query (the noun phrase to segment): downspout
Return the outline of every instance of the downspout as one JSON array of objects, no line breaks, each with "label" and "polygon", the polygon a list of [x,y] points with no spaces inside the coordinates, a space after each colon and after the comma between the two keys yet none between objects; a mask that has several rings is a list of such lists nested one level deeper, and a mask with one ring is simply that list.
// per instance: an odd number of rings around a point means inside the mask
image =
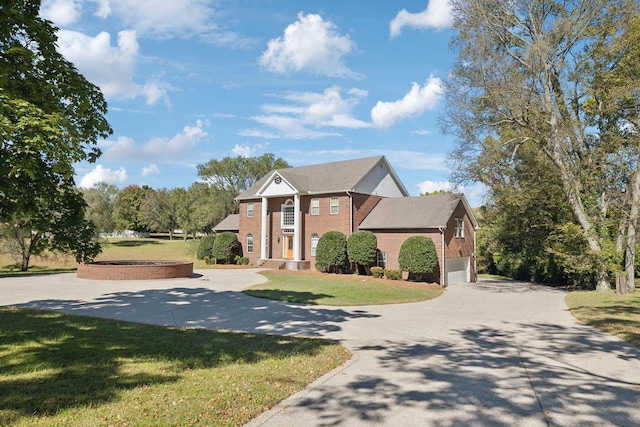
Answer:
[{"label": "downspout", "polygon": [[[447,287],[445,270],[446,272],[446,266],[445,243],[445,235],[446,227],[439,227],[439,229],[441,233],[441,257],[442,261],[441,270],[441,285],[443,288]],[[475,232],[474,235],[475,237]]]},{"label": "downspout", "polygon": [[346,192],[349,198],[349,214],[350,219],[349,230],[349,235],[353,234],[354,230],[353,217],[353,198],[351,193],[350,190],[346,191]]},{"label": "downspout", "polygon": [[474,264],[474,283],[477,283],[478,276],[477,275],[477,258],[476,254],[477,250],[476,241],[476,234],[477,228],[473,228],[474,234],[473,233],[474,240],[473,252]]}]

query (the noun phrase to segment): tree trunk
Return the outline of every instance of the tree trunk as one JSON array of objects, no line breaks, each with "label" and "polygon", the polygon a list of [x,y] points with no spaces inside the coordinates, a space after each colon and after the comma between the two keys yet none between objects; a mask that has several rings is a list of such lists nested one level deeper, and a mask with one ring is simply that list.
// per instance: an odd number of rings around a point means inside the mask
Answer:
[{"label": "tree trunk", "polygon": [[631,187],[630,208],[627,226],[625,254],[625,270],[627,278],[627,286],[631,292],[635,292],[635,257],[636,235],[636,228],[639,214],[640,194],[640,163],[633,178]]},{"label": "tree trunk", "polygon": [[[546,151],[550,158],[558,168],[562,185],[572,211],[581,227],[587,240],[590,250],[597,253],[601,251],[601,247],[597,239],[592,232],[592,224],[583,206],[579,190],[574,187],[575,183],[563,160],[558,154],[559,149],[555,146],[553,151]],[[611,286],[609,281],[607,268],[605,263],[599,263],[596,273],[596,289],[601,290],[610,290]]]}]

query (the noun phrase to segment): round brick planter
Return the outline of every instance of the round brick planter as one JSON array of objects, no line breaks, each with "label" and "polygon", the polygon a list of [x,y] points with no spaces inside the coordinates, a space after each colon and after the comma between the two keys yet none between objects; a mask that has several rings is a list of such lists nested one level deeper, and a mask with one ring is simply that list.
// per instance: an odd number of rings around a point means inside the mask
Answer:
[{"label": "round brick planter", "polygon": [[167,279],[189,277],[193,276],[193,262],[179,261],[119,261],[100,261],[87,264],[79,264],[77,270],[77,277],[82,279],[105,280],[142,280]]}]

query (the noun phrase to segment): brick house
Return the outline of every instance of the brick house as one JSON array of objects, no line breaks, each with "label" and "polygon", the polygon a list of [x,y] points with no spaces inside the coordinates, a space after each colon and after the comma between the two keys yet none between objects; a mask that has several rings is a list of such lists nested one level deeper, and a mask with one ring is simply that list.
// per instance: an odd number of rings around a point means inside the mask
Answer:
[{"label": "brick house", "polygon": [[411,197],[385,157],[378,156],[367,158],[276,170],[269,173],[237,197],[239,203],[238,236],[244,255],[249,258],[250,264],[294,270],[315,268],[315,249],[320,236],[329,231],[339,231],[348,236],[356,231],[366,229],[375,233],[378,240],[378,263],[389,268],[398,268],[397,258],[400,245],[409,235],[422,234],[434,239],[438,253],[439,267],[433,281],[446,284],[463,281],[475,281],[475,231],[478,225],[463,194]]}]

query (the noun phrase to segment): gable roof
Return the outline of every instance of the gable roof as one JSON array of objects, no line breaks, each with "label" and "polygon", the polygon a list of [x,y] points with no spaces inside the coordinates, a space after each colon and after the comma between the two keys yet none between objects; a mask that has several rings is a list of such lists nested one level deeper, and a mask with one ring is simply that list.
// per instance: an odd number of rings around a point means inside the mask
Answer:
[{"label": "gable roof", "polygon": [[260,197],[261,192],[277,175],[286,181],[300,193],[309,194],[321,194],[354,191],[358,186],[377,165],[381,164],[385,166],[401,193],[408,195],[408,192],[387,160],[385,156],[375,156],[366,158],[334,162],[274,170],[263,177],[236,198],[238,200]]},{"label": "gable roof", "polygon": [[239,214],[231,214],[228,216],[219,223],[211,229],[216,232],[221,232],[228,231],[237,233],[239,230]]},{"label": "gable roof", "polygon": [[358,227],[360,229],[412,229],[445,228],[458,204],[462,202],[475,229],[479,226],[463,194],[458,194],[442,194],[426,196],[381,199],[374,208]]}]

